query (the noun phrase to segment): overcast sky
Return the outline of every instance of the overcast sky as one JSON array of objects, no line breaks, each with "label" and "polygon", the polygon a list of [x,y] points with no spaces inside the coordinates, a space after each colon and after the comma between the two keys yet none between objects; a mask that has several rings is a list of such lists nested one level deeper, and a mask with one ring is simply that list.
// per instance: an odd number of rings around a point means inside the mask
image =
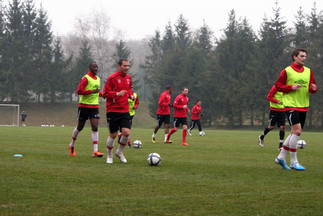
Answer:
[{"label": "overcast sky", "polygon": [[[235,9],[236,18],[246,18],[257,33],[259,29],[264,17],[273,18],[273,11],[272,9],[275,5],[275,0],[172,0],[120,0],[122,1],[112,0],[34,0],[36,8],[40,8],[40,2],[47,12],[49,18],[52,22],[52,30],[55,35],[63,35],[73,31],[76,17],[88,16],[94,11],[104,11],[109,18],[112,29],[116,29],[122,32],[124,39],[142,39],[148,36],[152,36],[157,28],[162,32],[169,21],[173,26],[181,13],[187,20],[192,30],[197,29],[202,26],[204,22],[210,27],[217,39],[222,35],[223,29],[227,26],[228,18],[228,14],[231,9]],[[279,6],[281,9],[281,15],[287,22],[287,27],[293,27],[293,21],[295,21],[295,15],[301,6],[306,14],[310,14],[313,4],[316,0],[279,0]],[[317,12],[323,10],[323,0],[316,1],[317,8]]]}]

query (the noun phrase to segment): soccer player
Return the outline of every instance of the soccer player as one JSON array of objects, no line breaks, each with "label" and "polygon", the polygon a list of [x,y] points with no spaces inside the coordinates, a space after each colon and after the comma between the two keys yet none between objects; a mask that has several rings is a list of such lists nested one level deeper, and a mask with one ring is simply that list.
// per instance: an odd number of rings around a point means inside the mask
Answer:
[{"label": "soccer player", "polygon": [[103,95],[106,99],[106,114],[107,120],[109,127],[109,136],[107,140],[107,157],[106,164],[113,164],[113,157],[112,153],[114,146],[114,140],[118,134],[118,130],[122,131],[122,136],[120,137],[119,144],[118,148],[115,153],[115,156],[119,158],[122,163],[128,163],[123,153],[123,148],[127,145],[128,139],[130,135],[130,124],[129,105],[128,98],[134,100],[131,77],[128,73],[129,69],[129,61],[125,59],[120,59],[118,63],[118,71],[112,74],[108,77],[107,81],[104,86]]},{"label": "soccer player", "polygon": [[[306,116],[309,106],[309,93],[317,93],[317,85],[316,85],[313,73],[310,69],[304,66],[305,61],[307,53],[305,49],[293,49],[291,55],[293,62],[290,66],[286,67],[281,73],[275,85],[278,91],[284,92],[283,103],[285,107],[286,113],[289,123],[291,127],[291,133],[286,139],[283,145],[283,148],[278,156],[275,160],[275,162],[282,166],[284,170],[285,169],[305,170],[305,168],[298,162],[297,155],[297,143],[301,134],[302,128],[304,127]],[[287,166],[285,159],[288,152],[290,152],[291,160],[290,167]]]},{"label": "soccer player", "polygon": [[[137,109],[139,105],[139,100],[138,96],[134,91],[133,95],[134,99],[133,100],[129,98],[128,100],[129,106],[130,123],[130,130],[132,125],[132,124],[135,113],[135,112]],[[129,149],[131,146],[130,137],[129,135],[128,144],[127,142]],[[122,135],[122,133],[119,133],[119,141]]]},{"label": "soccer player", "polygon": [[278,124],[276,125],[280,128],[279,137],[280,137],[279,144],[279,150],[282,150],[282,147],[285,134],[285,123],[286,119],[284,107],[283,102],[283,93],[277,90],[275,85],[273,85],[267,96],[267,100],[270,101],[270,109],[269,120],[269,124],[265,129],[262,135],[259,136],[258,139],[260,147],[263,147],[264,143],[264,138],[268,132],[269,132],[274,129],[275,125]]},{"label": "soccer player", "polygon": [[93,153],[93,157],[103,157],[103,153],[98,152],[98,141],[99,137],[98,130],[98,124],[100,116],[99,115],[99,96],[102,96],[102,93],[100,91],[100,77],[96,76],[98,68],[97,62],[91,62],[89,65],[89,72],[82,78],[80,82],[77,90],[77,94],[80,95],[78,110],[78,123],[77,127],[73,131],[71,144],[70,142],[69,147],[71,156],[76,156],[75,149],[75,142],[79,133],[83,129],[87,119],[90,119],[90,122],[92,130]]},{"label": "soccer player", "polygon": [[187,96],[188,92],[188,88],[184,87],[182,89],[182,93],[176,97],[173,104],[174,110],[174,128],[172,129],[171,130],[167,136],[166,141],[166,143],[170,143],[170,136],[174,133],[178,131],[180,123],[181,125],[182,123],[183,131],[182,145],[186,146],[188,145],[190,145],[185,142],[187,133],[187,111],[190,112],[190,111],[187,105],[189,99]]},{"label": "soccer player", "polygon": [[[157,111],[157,125],[154,130],[152,137],[152,142],[155,143],[156,141],[156,134],[164,122],[165,128],[165,137],[164,142],[166,142],[167,136],[169,132],[170,124],[170,106],[172,106],[171,103],[171,98],[170,94],[172,93],[172,89],[173,89],[171,85],[167,85],[166,88],[166,90],[160,95],[158,104],[159,106],[158,110]],[[169,142],[171,142],[170,139]]]},{"label": "soccer player", "polygon": [[191,137],[191,131],[195,126],[197,124],[199,131],[200,136],[202,133],[203,135],[203,133],[200,121],[200,116],[202,115],[201,106],[201,100],[197,100],[196,105],[194,105],[191,111],[191,123],[190,127],[188,131],[188,133]]}]

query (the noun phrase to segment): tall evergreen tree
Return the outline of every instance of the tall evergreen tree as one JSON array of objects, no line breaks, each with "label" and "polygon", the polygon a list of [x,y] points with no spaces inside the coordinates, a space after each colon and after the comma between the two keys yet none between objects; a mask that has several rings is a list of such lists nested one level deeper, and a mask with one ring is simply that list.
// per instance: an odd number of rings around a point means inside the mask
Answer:
[{"label": "tall evergreen tree", "polygon": [[[323,82],[322,68],[323,66],[323,41],[322,37],[323,33],[323,15],[318,15],[316,5],[316,3],[314,3],[311,13],[308,17],[309,28],[308,26],[309,31],[306,33],[309,38],[309,45],[305,48],[308,52],[306,66],[310,67],[314,74],[315,79],[319,87]],[[323,92],[319,90],[315,95],[310,95],[310,105],[311,109],[309,109],[308,115],[308,119],[307,123],[309,125],[322,123],[323,113],[320,111],[323,104],[322,100],[323,96]]]},{"label": "tall evergreen tree", "polygon": [[24,56],[25,50],[25,46],[26,38],[24,34],[24,25],[23,21],[24,11],[24,6],[20,1],[16,0],[12,0],[6,12],[7,25],[6,26],[6,31],[8,35],[8,38],[6,46],[6,52],[4,52],[4,56],[3,61],[7,63],[4,68],[7,71],[8,85],[7,91],[8,89],[7,95],[11,100],[13,102],[19,102],[28,100],[29,96],[27,92],[28,87],[25,83],[24,69],[25,61],[26,60]]},{"label": "tall evergreen tree", "polygon": [[246,103],[246,93],[250,97],[250,85],[254,85],[251,79],[252,75],[247,66],[255,51],[255,36],[246,19],[245,18],[241,24],[236,19],[234,10],[232,10],[229,15],[229,20],[228,25],[224,32],[224,37],[218,42],[218,46],[216,51],[217,55],[217,66],[222,78],[220,93],[223,97],[222,105],[225,110],[225,118],[230,126],[239,125],[243,124],[243,120],[244,111],[250,110],[250,104]]},{"label": "tall evergreen tree", "polygon": [[94,61],[93,56],[91,52],[91,48],[88,44],[88,42],[84,40],[83,42],[82,40],[82,46],[79,51],[78,55],[75,60],[75,64],[72,71],[71,72],[71,82],[70,86],[73,90],[75,93],[82,77],[88,72],[90,62]]},{"label": "tall evergreen tree", "polygon": [[2,0],[0,0],[0,100],[2,100],[7,96],[7,92],[4,90],[9,87],[7,85],[8,80],[8,76],[6,72],[4,58],[5,60],[5,53],[7,41],[6,33],[5,28],[6,23],[5,18],[4,9],[3,5]]},{"label": "tall evergreen tree", "polygon": [[280,13],[280,9],[276,0],[275,8],[273,8],[274,16],[271,20],[265,19],[264,20],[261,26],[259,34],[259,39],[257,43],[257,50],[255,62],[252,69],[258,72],[254,75],[258,81],[258,87],[254,90],[261,99],[261,100],[256,99],[259,112],[260,121],[263,125],[267,124],[267,118],[266,116],[269,110],[268,106],[268,102],[266,99],[267,94],[278,78],[280,73],[282,69],[290,64],[290,47],[288,41],[288,37],[286,25],[286,21],[282,20]]},{"label": "tall evergreen tree", "polygon": [[308,34],[309,28],[307,24],[306,15],[305,15],[303,10],[301,6],[297,12],[297,13],[295,25],[296,32],[295,33],[292,37],[293,39],[294,46],[300,48],[300,47],[305,48],[307,48],[309,45],[309,39],[310,35]]},{"label": "tall evergreen tree", "polygon": [[[49,83],[49,89],[48,96],[50,100],[50,102],[56,102],[58,98],[59,99],[60,99],[64,98],[65,94],[68,90],[69,89],[65,87],[68,85],[66,73],[66,69],[70,61],[64,59],[64,55],[63,51],[61,47],[61,41],[60,37],[57,37],[54,44],[53,56],[53,60],[51,64],[50,70],[52,76],[55,76],[55,79],[50,82]],[[55,96],[59,93],[60,97]]]},{"label": "tall evergreen tree", "polygon": [[[49,91],[49,84],[51,81],[53,76],[50,72],[51,63],[52,57],[52,48],[51,46],[53,37],[52,36],[51,28],[51,24],[48,19],[46,11],[42,8],[39,9],[38,15],[35,22],[36,28],[35,37],[35,41],[34,46],[37,47],[34,58],[35,58],[35,63],[34,78],[34,84],[31,89],[36,93],[37,97],[37,101],[40,102],[41,100],[41,95],[42,93],[45,97]],[[43,100],[49,100],[46,96]]]}]

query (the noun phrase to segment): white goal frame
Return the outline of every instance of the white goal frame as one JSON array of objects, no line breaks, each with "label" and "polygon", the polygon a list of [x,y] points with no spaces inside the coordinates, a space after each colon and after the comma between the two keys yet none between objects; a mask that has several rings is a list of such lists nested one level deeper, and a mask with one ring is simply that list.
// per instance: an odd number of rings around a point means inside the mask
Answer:
[{"label": "white goal frame", "polygon": [[13,109],[11,123],[7,124],[1,124],[0,122],[0,126],[19,126],[20,116],[20,105],[18,104],[0,104],[0,115],[1,113],[1,107],[6,107],[11,108]]}]

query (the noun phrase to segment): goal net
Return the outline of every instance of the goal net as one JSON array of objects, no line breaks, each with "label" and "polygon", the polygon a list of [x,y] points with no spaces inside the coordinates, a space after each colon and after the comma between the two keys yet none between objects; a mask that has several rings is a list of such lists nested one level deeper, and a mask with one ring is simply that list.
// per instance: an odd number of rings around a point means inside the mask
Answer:
[{"label": "goal net", "polygon": [[19,117],[20,105],[18,104],[0,104],[0,126],[19,126]]}]

